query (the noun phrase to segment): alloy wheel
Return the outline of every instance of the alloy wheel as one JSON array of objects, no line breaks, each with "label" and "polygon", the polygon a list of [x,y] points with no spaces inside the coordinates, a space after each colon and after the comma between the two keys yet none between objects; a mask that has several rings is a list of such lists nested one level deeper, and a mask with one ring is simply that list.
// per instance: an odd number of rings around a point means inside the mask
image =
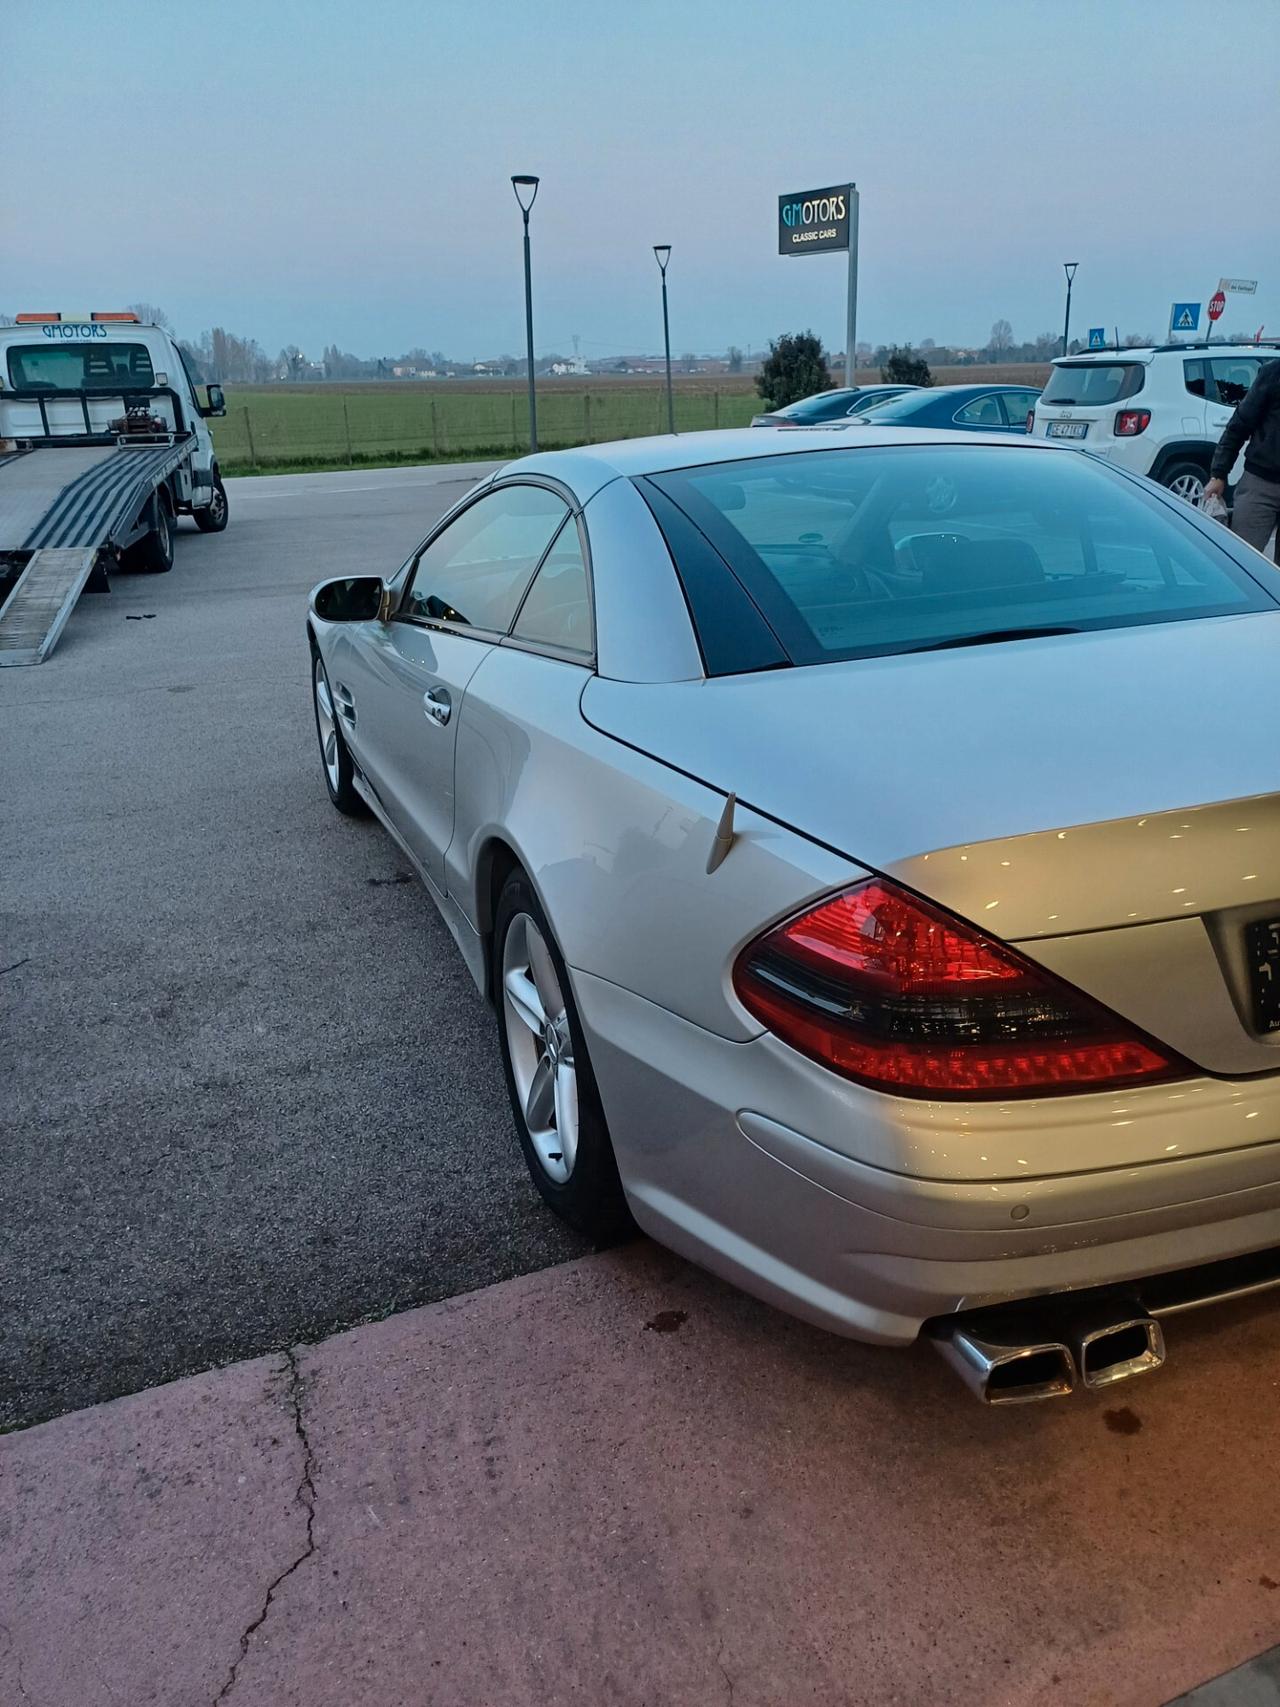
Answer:
[{"label": "alloy wheel", "polygon": [[1205,480],[1202,475],[1188,472],[1177,476],[1170,484],[1168,489],[1175,495],[1194,505],[1199,503],[1204,491]]},{"label": "alloy wheel", "polygon": [[340,784],[340,769],[337,725],[333,702],[322,659],[317,655],[314,665],[314,687],[319,737],[323,762],[331,791],[337,794]]},{"label": "alloy wheel", "polygon": [[556,1184],[564,1185],[572,1174],[577,1154],[579,1129],[577,1072],[565,1000],[549,948],[536,922],[526,913],[518,913],[512,920],[504,941],[502,975],[504,1020],[513,1078],[530,1142],[546,1175]]}]

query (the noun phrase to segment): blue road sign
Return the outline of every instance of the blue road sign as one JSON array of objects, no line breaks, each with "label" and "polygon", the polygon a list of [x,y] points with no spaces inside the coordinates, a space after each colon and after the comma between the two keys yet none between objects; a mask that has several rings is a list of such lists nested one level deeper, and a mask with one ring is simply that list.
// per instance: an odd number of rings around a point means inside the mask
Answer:
[{"label": "blue road sign", "polygon": [[1088,349],[1101,349],[1106,347],[1105,328],[1098,327],[1089,329],[1088,338]]},{"label": "blue road sign", "polygon": [[1170,332],[1196,332],[1198,328],[1201,306],[1200,302],[1174,302],[1171,307]]}]

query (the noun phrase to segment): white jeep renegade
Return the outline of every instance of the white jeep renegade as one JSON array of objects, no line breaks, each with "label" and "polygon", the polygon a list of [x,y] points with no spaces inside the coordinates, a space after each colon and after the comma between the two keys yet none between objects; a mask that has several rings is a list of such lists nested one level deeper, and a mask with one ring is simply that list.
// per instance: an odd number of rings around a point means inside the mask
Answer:
[{"label": "white jeep renegade", "polygon": [[[1055,359],[1049,379],[1027,420],[1030,435],[1076,445],[1137,474],[1149,476],[1194,504],[1201,496],[1214,450],[1222,431],[1262,365],[1280,354],[1275,344],[1181,344],[1089,351]],[[1230,481],[1238,480],[1243,463],[1237,462]]]}]

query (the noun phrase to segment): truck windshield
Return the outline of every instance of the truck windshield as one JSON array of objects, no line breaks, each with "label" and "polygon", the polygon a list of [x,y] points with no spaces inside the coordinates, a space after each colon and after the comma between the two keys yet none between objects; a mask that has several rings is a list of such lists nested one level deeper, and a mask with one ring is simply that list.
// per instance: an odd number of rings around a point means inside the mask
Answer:
[{"label": "truck windshield", "polygon": [[9,384],[16,390],[119,390],[123,387],[136,389],[149,388],[154,385],[154,371],[150,353],[144,344],[112,341],[85,345],[48,345],[14,346],[7,351]]}]

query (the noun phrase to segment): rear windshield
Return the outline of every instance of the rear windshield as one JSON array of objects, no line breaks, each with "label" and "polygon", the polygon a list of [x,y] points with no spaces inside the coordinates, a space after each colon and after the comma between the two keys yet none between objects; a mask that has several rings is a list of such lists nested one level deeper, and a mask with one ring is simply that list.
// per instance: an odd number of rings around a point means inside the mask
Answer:
[{"label": "rear windshield", "polygon": [[13,346],[8,351],[9,384],[17,390],[119,390],[122,386],[149,389],[154,383],[153,365],[147,347],[141,343],[97,342],[93,344]]},{"label": "rear windshield", "polygon": [[835,393],[818,395],[798,401],[774,412],[779,417],[798,422],[813,422],[844,417],[856,399],[849,391]]},{"label": "rear windshield", "polygon": [[1041,397],[1041,402],[1059,405],[1106,406],[1137,394],[1143,387],[1145,369],[1141,363],[1088,363],[1054,365]]},{"label": "rear windshield", "polygon": [[[665,473],[638,483],[661,495],[651,500],[674,552],[712,673],[762,666],[726,661],[722,631],[763,618],[785,661],[801,664],[914,650],[999,633],[1112,627],[1276,609],[1278,604],[1193,515],[1078,452],[993,446],[926,445],[858,448],[761,458]],[[713,553],[725,576],[714,597],[698,595],[712,581],[697,553]],[[664,497],[687,518],[683,529],[672,527]]]}]

